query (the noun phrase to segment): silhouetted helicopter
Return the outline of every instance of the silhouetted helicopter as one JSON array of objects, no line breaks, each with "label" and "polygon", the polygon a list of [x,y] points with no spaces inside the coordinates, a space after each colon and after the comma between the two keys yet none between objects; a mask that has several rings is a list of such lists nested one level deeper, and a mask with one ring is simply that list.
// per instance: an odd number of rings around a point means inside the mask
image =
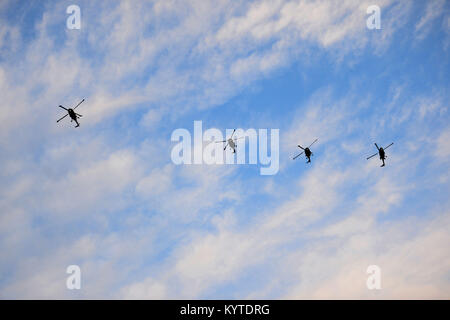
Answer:
[{"label": "silhouetted helicopter", "polygon": [[226,150],[226,146],[227,148],[228,144],[233,151],[233,153],[236,153],[236,146],[237,148],[235,141],[244,137],[236,138],[235,137],[233,141],[233,136],[236,130],[235,128],[231,136],[228,140],[218,141],[215,143],[220,143],[227,142],[223,150]]},{"label": "silhouetted helicopter", "polygon": [[73,121],[75,121],[77,125],[74,127],[79,127],[80,125],[77,120],[80,116],[81,117],[83,116],[79,114],[74,111],[80,104],[84,102],[85,99],[84,99],[73,108],[69,108],[69,109],[62,107],[64,106],[59,105],[59,107],[67,111],[68,113],[64,116],[62,117],[58,120],[56,121],[58,122],[65,118],[65,117],[69,115],[71,119],[71,123]]},{"label": "silhouetted helicopter", "polygon": [[305,155],[308,160],[306,163],[310,163],[311,161],[311,157],[313,154],[309,148],[317,141],[319,140],[317,139],[312,143],[308,146],[309,147],[304,148],[299,145],[297,146],[303,150],[302,152],[293,158],[293,160],[294,160],[304,153],[305,153]]},{"label": "silhouetted helicopter", "polygon": [[373,154],[366,159],[368,160],[373,157],[377,155],[378,154],[381,160],[382,160],[382,164],[381,167],[384,167],[385,165],[385,159],[388,157],[385,154],[385,150],[394,144],[392,143],[387,146],[388,147],[382,148],[384,147],[379,148],[377,144],[375,143],[376,148],[378,149],[378,153]]}]

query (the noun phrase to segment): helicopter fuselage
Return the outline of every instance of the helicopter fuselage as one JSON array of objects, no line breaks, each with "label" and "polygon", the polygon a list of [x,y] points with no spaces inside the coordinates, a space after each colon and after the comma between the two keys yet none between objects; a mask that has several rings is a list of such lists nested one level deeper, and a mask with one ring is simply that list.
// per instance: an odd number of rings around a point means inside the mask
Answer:
[{"label": "helicopter fuselage", "polygon": [[380,159],[384,160],[385,158],[385,152],[383,148],[382,147],[379,149],[379,153]]},{"label": "helicopter fuselage", "polygon": [[76,120],[77,118],[77,116],[73,109],[68,108],[70,109],[67,110],[69,115],[72,120]]},{"label": "helicopter fuselage", "polygon": [[304,153],[305,151],[305,156],[308,158],[310,158],[312,154],[311,150],[309,148],[305,148]]},{"label": "helicopter fuselage", "polygon": [[234,139],[229,138],[228,141],[229,146],[234,150],[236,147],[236,145],[234,141],[232,140]]}]

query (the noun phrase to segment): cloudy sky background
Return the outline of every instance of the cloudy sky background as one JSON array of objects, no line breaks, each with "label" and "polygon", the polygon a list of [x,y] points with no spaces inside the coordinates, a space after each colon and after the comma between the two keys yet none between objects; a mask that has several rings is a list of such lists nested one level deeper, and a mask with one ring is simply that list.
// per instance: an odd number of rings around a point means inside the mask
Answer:
[{"label": "cloudy sky background", "polygon": [[[0,298],[32,298],[245,299],[342,299],[450,298],[450,161],[449,91],[450,7],[449,1],[284,1],[166,0],[156,1],[0,1]],[[170,159],[172,130],[183,127],[193,132],[193,120],[202,120],[204,129],[261,128],[280,129],[280,170],[276,176],[260,176],[258,165],[174,165]],[[57,105],[72,106],[85,97],[86,101],[77,111],[83,115],[80,128],[74,129],[68,120],[55,123],[63,114]],[[82,268],[82,290],[66,290],[66,267],[75,264]],[[81,30],[66,29],[66,8],[72,4],[81,6]],[[292,161],[297,145],[315,140],[313,162],[306,166],[304,158]],[[378,265],[382,273],[382,290],[367,290],[367,266]],[[368,30],[366,8],[374,3],[381,7],[381,30]],[[395,143],[388,151],[387,167],[381,169],[377,158],[366,161],[367,156],[377,151],[373,145]]]}]

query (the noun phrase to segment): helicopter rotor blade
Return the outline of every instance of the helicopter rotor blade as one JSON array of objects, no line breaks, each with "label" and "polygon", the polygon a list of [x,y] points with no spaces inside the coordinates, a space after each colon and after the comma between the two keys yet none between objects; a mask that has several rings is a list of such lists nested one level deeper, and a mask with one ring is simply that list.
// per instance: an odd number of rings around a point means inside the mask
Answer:
[{"label": "helicopter rotor blade", "polygon": [[224,148],[223,150],[225,151],[228,145],[228,143],[227,143]]},{"label": "helicopter rotor blade", "polygon": [[313,143],[310,144],[308,148],[312,146],[314,143],[318,141],[318,139],[315,139]]},{"label": "helicopter rotor blade", "polygon": [[67,114],[65,115],[58,120],[57,119],[57,123],[69,115]]},{"label": "helicopter rotor blade", "polygon": [[392,143],[390,144],[386,147],[383,149],[385,150],[394,144],[395,143]]},{"label": "helicopter rotor blade", "polygon": [[379,148],[377,144],[375,143],[374,143],[377,149],[378,151],[379,149]]},{"label": "helicopter rotor blade", "polygon": [[372,155],[368,157],[367,156],[367,160],[368,160],[377,155],[379,154],[377,153],[376,153]]},{"label": "helicopter rotor blade", "polygon": [[305,152],[301,152],[301,153],[294,157],[293,160],[294,160],[304,153]]},{"label": "helicopter rotor blade", "polygon": [[233,136],[236,130],[237,129],[234,129],[232,134],[230,138],[230,140]]},{"label": "helicopter rotor blade", "polygon": [[303,150],[306,150],[304,148],[299,145],[297,146]]},{"label": "helicopter rotor blade", "polygon": [[57,106],[59,107],[67,111],[69,110],[61,105]]},{"label": "helicopter rotor blade", "polygon": [[237,138],[234,138],[234,140],[237,140],[245,138],[246,137],[241,137]]},{"label": "helicopter rotor blade", "polygon": [[74,110],[86,100],[84,99],[76,105],[73,109]]},{"label": "helicopter rotor blade", "polygon": [[82,117],[82,115],[77,113],[75,113],[78,117]]},{"label": "helicopter rotor blade", "polygon": [[216,143],[222,143],[227,141],[225,140],[221,141],[216,141]]}]

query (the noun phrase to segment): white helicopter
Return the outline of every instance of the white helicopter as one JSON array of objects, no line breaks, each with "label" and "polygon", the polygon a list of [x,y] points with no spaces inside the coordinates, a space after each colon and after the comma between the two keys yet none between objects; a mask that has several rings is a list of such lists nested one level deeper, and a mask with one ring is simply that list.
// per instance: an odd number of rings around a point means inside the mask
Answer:
[{"label": "white helicopter", "polygon": [[226,143],[223,150],[227,150],[226,149],[229,144],[230,147],[233,151],[233,153],[236,153],[236,150],[237,146],[235,142],[236,140],[244,138],[242,137],[233,139],[233,136],[236,130],[235,128],[231,136],[228,140],[218,141],[215,142],[218,143],[222,143],[226,142]]}]

